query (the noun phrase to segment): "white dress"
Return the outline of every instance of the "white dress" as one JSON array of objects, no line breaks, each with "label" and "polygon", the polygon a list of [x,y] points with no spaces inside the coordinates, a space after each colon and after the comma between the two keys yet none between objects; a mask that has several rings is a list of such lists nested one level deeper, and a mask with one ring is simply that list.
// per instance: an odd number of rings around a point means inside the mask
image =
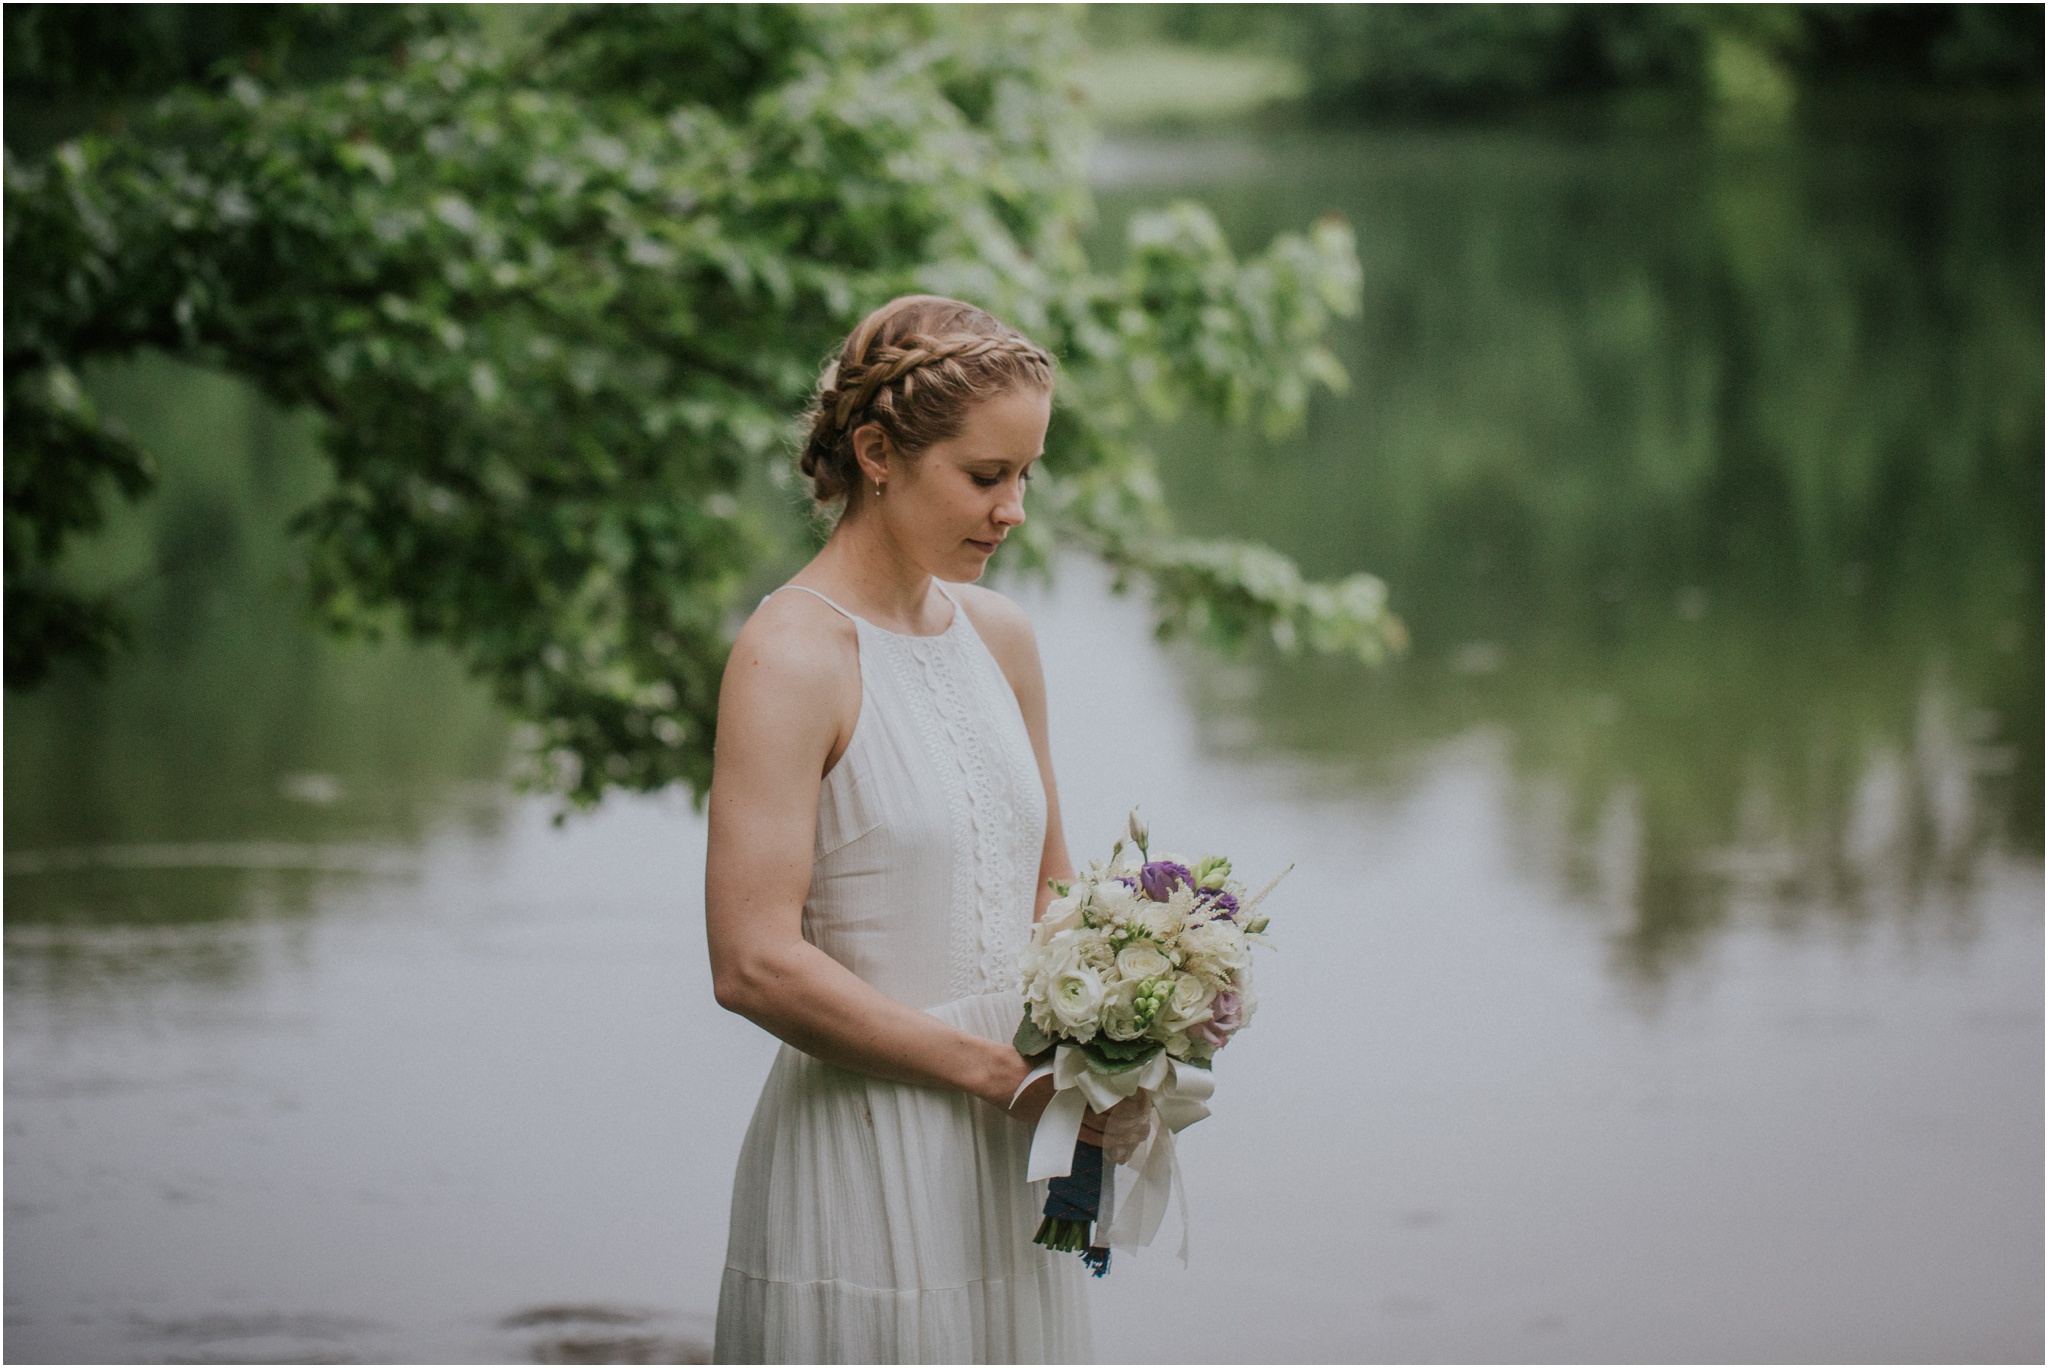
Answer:
[{"label": "white dress", "polygon": [[[958,1092],[892,1083],[836,1067],[783,1045],[766,1081],[738,1160],[716,1330],[715,1361],[788,1363],[1075,1362],[1093,1357],[1079,1258],[1034,1245],[1046,1187],[1024,1181],[1030,1131],[983,1102]],[[883,993],[987,1039],[1009,1041],[1021,1016],[1015,959],[1029,932],[1046,819],[1045,792],[1014,692],[956,600],[949,629],[929,638],[892,633],[855,617],[863,697],[855,732],[820,793],[812,882],[803,911],[802,935]]]}]

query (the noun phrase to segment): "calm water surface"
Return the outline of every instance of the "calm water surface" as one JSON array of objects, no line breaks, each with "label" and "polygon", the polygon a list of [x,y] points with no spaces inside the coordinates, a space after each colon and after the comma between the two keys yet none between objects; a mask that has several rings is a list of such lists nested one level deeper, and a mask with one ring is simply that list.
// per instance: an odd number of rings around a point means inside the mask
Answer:
[{"label": "calm water surface", "polygon": [[[1101,1353],[1120,1360],[2030,1360],[2042,1355],[2042,1019],[2039,148],[1982,128],[1732,148],[1616,136],[1378,135],[1107,148],[1105,217],[1172,192],[1207,197],[1244,242],[1333,206],[1359,226],[1370,316],[1343,344],[1357,385],[1289,445],[1223,438],[1193,422],[1154,435],[1174,498],[1192,524],[1250,526],[1320,571],[1379,570],[1416,632],[1414,657],[1382,677],[1260,653],[1229,663],[1151,641],[1143,611],[1077,561],[1050,588],[1018,587],[1041,632],[1070,840],[1093,851],[1140,799],[1166,845],[1226,847],[1251,872],[1299,862],[1278,906],[1260,1021],[1223,1062],[1219,1112],[1185,1137],[1194,1254],[1183,1271],[1166,1239],[1093,1288]],[[708,1349],[733,1160],[773,1042],[711,1003],[701,928],[702,821],[682,799],[616,800],[561,827],[502,783],[505,729],[440,659],[318,644],[292,618],[274,526],[317,480],[303,429],[218,383],[167,383],[146,368],[101,383],[164,448],[165,489],[149,512],[117,523],[85,572],[135,587],[140,649],[104,686],[73,679],[7,707],[7,1355],[14,1361],[692,1361]]]}]

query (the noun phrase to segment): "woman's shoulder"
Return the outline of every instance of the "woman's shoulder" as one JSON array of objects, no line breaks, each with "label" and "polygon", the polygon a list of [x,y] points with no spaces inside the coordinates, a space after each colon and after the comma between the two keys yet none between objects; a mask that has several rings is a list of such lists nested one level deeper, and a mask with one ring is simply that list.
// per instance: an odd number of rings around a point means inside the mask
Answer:
[{"label": "woman's shoulder", "polygon": [[728,659],[727,678],[777,692],[791,691],[808,694],[843,692],[848,675],[858,680],[858,633],[852,620],[813,593],[790,590],[770,594],[740,628]]},{"label": "woman's shoulder", "polygon": [[719,697],[714,786],[727,800],[789,802],[793,812],[815,803],[815,784],[837,761],[857,724],[861,701],[857,638],[851,622],[809,594],[779,593],[768,598],[743,625],[728,656]]},{"label": "woman's shoulder", "polygon": [[950,586],[959,604],[991,653],[1015,683],[1020,671],[1035,675],[1039,669],[1036,639],[1030,620],[1021,607],[1001,593],[974,584],[959,584]]},{"label": "woman's shoulder", "polygon": [[1033,630],[1029,619],[1022,608],[1005,595],[976,584],[960,583],[948,586],[978,632],[986,639],[995,636],[1033,640]]}]

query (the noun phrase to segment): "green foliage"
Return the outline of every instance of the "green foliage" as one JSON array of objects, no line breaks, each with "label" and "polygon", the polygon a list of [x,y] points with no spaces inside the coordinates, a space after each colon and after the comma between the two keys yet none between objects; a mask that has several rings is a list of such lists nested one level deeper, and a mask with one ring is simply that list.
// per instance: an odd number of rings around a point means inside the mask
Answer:
[{"label": "green foliage", "polygon": [[103,522],[103,489],[109,484],[129,498],[138,497],[154,483],[148,458],[114,422],[104,421],[72,370],[61,363],[9,376],[5,420],[5,535],[6,685],[14,689],[39,684],[59,656],[77,657],[98,669],[123,635],[123,620],[105,597],[86,597],[53,581],[51,570],[72,534],[94,530]]},{"label": "green foliage", "polygon": [[[1327,96],[1346,94],[1368,103],[1395,106],[1502,103],[1598,80],[1602,46],[1587,33],[1610,27],[1589,6],[1489,5],[1423,5],[1413,9],[1325,12],[1305,14],[1301,41],[1313,88]],[[1665,33],[1674,26],[1659,21],[1656,35],[1636,44],[1645,66],[1667,57]]]},{"label": "green foliage", "polygon": [[1283,560],[1169,540],[1149,459],[1127,436],[1141,409],[1287,424],[1300,418],[1311,386],[1342,380],[1322,337],[1333,314],[1356,309],[1357,265],[1339,224],[1281,238],[1240,266],[1202,211],[1185,206],[1134,222],[1132,264],[1114,279],[1093,273],[1077,242],[1087,215],[1084,131],[1059,73],[1070,42],[1057,14],[624,5],[572,12],[538,42],[497,45],[451,10],[419,19],[395,51],[339,78],[269,85],[243,72],[175,92],[117,136],[92,134],[6,166],[9,672],[16,671],[15,620],[45,629],[20,658],[62,648],[66,621],[104,636],[104,609],[65,604],[47,580],[65,531],[86,527],[106,475],[138,493],[140,456],[58,392],[84,362],[155,348],[244,375],[274,400],[321,413],[334,487],[301,517],[312,602],[333,629],[444,642],[537,732],[547,780],[585,803],[611,787],[708,786],[717,687],[740,589],[760,563],[779,510],[748,495],[788,480],[789,424],[829,347],[872,305],[909,289],[955,294],[987,306],[1055,349],[1066,370],[1048,460],[1055,528],[1158,580],[1166,622],[1188,621],[1207,598],[1234,632],[1263,620],[1314,644],[1377,657],[1395,629],[1379,594],[1305,584]]},{"label": "green foliage", "polygon": [[1313,100],[1378,110],[1457,111],[1517,105],[1551,96],[1648,89],[1675,89],[1726,102],[1787,99],[1792,88],[1872,81],[1907,87],[2008,87],[2040,84],[2043,44],[2041,7],[2020,5],[1740,4],[1101,5],[1090,12],[1091,29],[1104,43],[1125,45],[1162,39],[1209,46],[1232,46],[1288,55],[1306,70]]},{"label": "green foliage", "polygon": [[1110,1073],[1121,1072],[1141,1066],[1163,1050],[1159,1041],[1142,1039],[1122,1041],[1099,1034],[1079,1047],[1090,1057],[1099,1072]]},{"label": "green foliage", "polygon": [[1032,1058],[1051,1050],[1056,1043],[1052,1037],[1035,1023],[1026,1011],[1013,1038],[1013,1047],[1026,1058]]},{"label": "green foliage", "polygon": [[236,72],[276,84],[338,77],[365,56],[401,54],[406,41],[457,23],[455,10],[418,5],[272,4],[24,4],[7,5],[4,16],[7,145],[19,151],[40,151],[91,124],[114,130],[139,106],[185,84],[221,86]]}]

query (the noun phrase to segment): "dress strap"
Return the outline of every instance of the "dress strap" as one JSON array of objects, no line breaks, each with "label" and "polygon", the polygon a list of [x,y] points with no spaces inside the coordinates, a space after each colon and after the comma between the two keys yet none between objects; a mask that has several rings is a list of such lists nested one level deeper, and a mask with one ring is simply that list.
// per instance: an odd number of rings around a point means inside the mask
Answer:
[{"label": "dress strap", "polygon": [[826,595],[805,586],[794,584],[785,584],[763,596],[762,603],[766,603],[768,598],[787,589],[793,589],[809,594],[825,603],[839,613],[857,623],[861,620]]},{"label": "dress strap", "polygon": [[948,637],[952,636],[965,620],[965,609],[959,598],[948,588],[945,582],[934,577],[932,582],[942,596],[948,600],[954,610],[945,632],[938,635]]}]

